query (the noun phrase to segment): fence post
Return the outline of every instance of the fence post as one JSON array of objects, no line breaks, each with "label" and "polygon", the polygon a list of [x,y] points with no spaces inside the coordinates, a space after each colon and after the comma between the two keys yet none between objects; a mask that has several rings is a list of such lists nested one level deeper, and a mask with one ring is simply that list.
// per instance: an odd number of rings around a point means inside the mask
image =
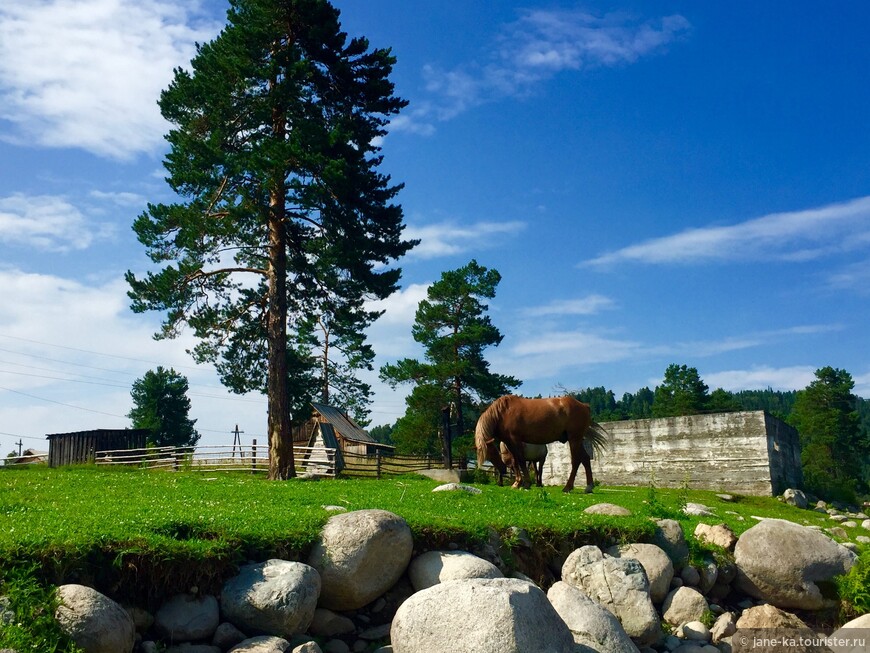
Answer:
[{"label": "fence post", "polygon": [[444,407],[442,410],[443,431],[442,436],[443,441],[442,442],[444,462],[444,469],[452,469],[452,444],[450,418],[450,411],[449,407]]},{"label": "fence post", "polygon": [[252,467],[252,474],[256,474],[257,456],[257,440],[253,438],[252,449],[252,455],[251,459]]},{"label": "fence post", "polygon": [[381,480],[381,463],[382,465],[381,451],[377,449],[376,454],[376,475],[377,479]]}]

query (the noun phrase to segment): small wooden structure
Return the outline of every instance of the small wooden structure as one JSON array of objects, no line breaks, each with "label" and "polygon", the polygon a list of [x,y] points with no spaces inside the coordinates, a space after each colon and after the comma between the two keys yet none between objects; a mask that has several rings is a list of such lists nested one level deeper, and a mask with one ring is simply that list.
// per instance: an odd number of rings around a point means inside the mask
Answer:
[{"label": "small wooden structure", "polygon": [[308,452],[304,456],[304,467],[307,472],[319,473],[321,466],[320,460],[332,458],[330,466],[333,476],[344,470],[345,466],[344,457],[341,450],[338,437],[331,423],[324,422],[318,422],[308,442]]},{"label": "small wooden structure", "polygon": [[95,430],[66,433],[49,434],[45,436],[49,441],[48,463],[51,468],[65,465],[90,463],[94,461],[94,455],[96,451],[142,449],[146,446],[146,438],[150,431],[146,429],[95,429]]},{"label": "small wooden structure", "polygon": [[[308,442],[308,446],[315,446],[318,437],[326,448],[337,448],[340,452],[365,456],[390,455],[394,453],[395,447],[378,442],[346,414],[336,407],[312,402],[314,410]],[[325,442],[325,438],[334,438],[335,444],[330,444]],[[324,429],[322,425],[328,425],[331,429]],[[326,435],[331,430],[332,434]]]},{"label": "small wooden structure", "polygon": [[20,456],[9,458],[6,459],[5,464],[8,465],[34,464],[38,464],[47,462],[48,456],[48,452],[36,450],[36,449],[29,448],[24,450]]}]

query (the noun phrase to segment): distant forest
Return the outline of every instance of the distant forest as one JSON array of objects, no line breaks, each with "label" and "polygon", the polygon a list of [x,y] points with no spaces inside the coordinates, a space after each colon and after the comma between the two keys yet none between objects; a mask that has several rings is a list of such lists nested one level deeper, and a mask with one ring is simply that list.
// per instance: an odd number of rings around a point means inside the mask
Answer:
[{"label": "distant forest", "polygon": [[[793,411],[798,391],[778,391],[769,388],[765,390],[748,390],[733,392],[718,389],[709,394],[694,413],[709,413],[763,410],[784,421],[789,421]],[[659,416],[654,409],[655,393],[648,388],[642,388],[635,393],[626,393],[618,400],[613,392],[602,387],[594,387],[568,393],[581,401],[589,404],[595,420],[601,422],[651,418]],[[870,400],[856,396],[854,409],[858,413],[861,426],[870,431]]]},{"label": "distant forest", "polygon": [[[651,418],[657,416],[654,412],[655,393],[648,388],[642,388],[635,393],[626,393],[618,400],[612,391],[599,386],[570,392],[572,396],[585,403],[589,404],[595,420],[601,422]],[[763,410],[785,421],[791,413],[795,403],[797,391],[755,390],[746,390],[734,393],[719,389],[713,392],[698,408],[697,413],[708,413]],[[866,404],[870,402],[860,400]]]},{"label": "distant forest", "polygon": [[[705,396],[700,406],[690,414],[762,410],[789,423],[799,391],[779,391],[768,388],[764,390],[747,390],[732,392],[718,389]],[[655,392],[645,387],[640,389],[635,393],[626,393],[618,400],[613,392],[601,386],[565,392],[590,406],[595,421],[604,422],[651,418],[660,416],[654,413]],[[855,409],[859,416],[861,426],[865,433],[870,433],[870,400],[855,396]],[[378,441],[392,444],[391,433],[393,429],[392,424],[372,427],[370,433]]]}]

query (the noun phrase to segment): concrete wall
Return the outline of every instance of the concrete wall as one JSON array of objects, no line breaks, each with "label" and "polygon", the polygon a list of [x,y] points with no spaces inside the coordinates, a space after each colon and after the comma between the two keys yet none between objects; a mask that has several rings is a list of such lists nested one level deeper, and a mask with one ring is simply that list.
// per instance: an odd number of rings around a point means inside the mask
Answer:
[{"label": "concrete wall", "polygon": [[[694,489],[705,489],[751,495],[773,495],[781,493],[786,487],[799,487],[801,483],[800,450],[796,430],[761,411],[742,412],[605,423],[610,439],[608,450],[592,462],[595,480],[607,485],[647,486],[652,480],[658,487],[679,487],[685,483]],[[567,445],[553,442],[550,446],[544,472],[544,484],[563,485],[570,470],[570,456]],[[581,465],[577,485],[581,488],[585,483]]]}]

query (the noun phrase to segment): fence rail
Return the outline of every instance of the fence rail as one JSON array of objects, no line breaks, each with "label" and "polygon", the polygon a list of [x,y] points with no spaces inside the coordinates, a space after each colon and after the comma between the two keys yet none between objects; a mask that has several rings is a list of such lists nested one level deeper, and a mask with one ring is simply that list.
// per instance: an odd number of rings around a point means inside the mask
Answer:
[{"label": "fence rail", "polygon": [[[160,469],[216,472],[223,471],[269,472],[269,453],[267,447],[255,445],[251,446],[225,445],[186,447],[155,447],[136,449],[95,451],[94,462],[98,465],[126,466],[144,469]],[[337,457],[337,450],[329,448],[294,446],[294,460],[297,473],[303,473],[334,477],[340,473],[344,476],[378,478],[412,473],[442,467],[442,459],[432,456],[403,456],[385,455],[381,453],[366,455],[343,451]]]},{"label": "fence rail", "polygon": [[341,474],[354,477],[372,477],[379,478],[383,476],[407,474],[435,468],[443,467],[443,461],[439,458],[428,456],[402,456],[377,454],[365,455],[348,452],[343,452],[344,467]]},{"label": "fence rail", "polygon": [[[267,447],[222,445],[189,447],[155,447],[135,449],[96,451],[94,457],[94,462],[98,465],[131,466],[146,469],[165,469],[203,471],[230,471],[269,472],[269,453]],[[336,472],[335,457],[335,450],[326,448],[294,446],[294,457],[297,472],[313,473],[318,475],[335,476]]]}]

